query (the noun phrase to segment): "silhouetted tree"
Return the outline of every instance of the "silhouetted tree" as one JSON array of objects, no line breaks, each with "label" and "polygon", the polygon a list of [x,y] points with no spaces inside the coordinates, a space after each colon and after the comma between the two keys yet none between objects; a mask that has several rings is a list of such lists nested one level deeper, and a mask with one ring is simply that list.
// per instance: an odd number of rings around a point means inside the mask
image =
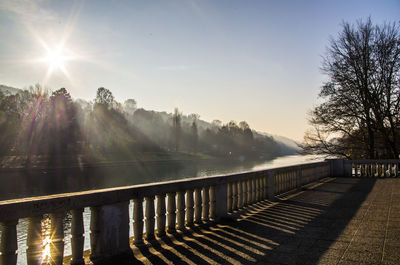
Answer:
[{"label": "silhouetted tree", "polygon": [[198,128],[197,123],[200,117],[200,115],[198,114],[190,114],[188,118],[192,120],[191,130],[192,150],[194,153],[197,153],[198,145]]},{"label": "silhouetted tree", "polygon": [[48,134],[49,154],[49,161],[52,166],[66,166],[69,160],[75,156],[72,155],[78,153],[78,149],[77,143],[79,139],[79,129],[76,108],[68,91],[64,88],[61,88],[53,92],[50,98],[50,103],[48,108],[47,121],[46,120],[49,130]]},{"label": "silhouetted tree", "polygon": [[114,101],[114,97],[110,90],[107,89],[103,87],[99,87],[97,91],[95,100],[95,104],[102,105],[105,107],[110,108],[113,106]]},{"label": "silhouetted tree", "polygon": [[133,115],[134,111],[135,112],[137,108],[137,102],[133,99],[127,99],[124,103],[123,108],[125,112],[129,115]]},{"label": "silhouetted tree", "polygon": [[345,23],[337,39],[332,39],[323,62],[322,69],[329,79],[325,82],[319,95],[325,101],[312,111],[310,121],[313,126],[313,130],[308,132],[305,137],[306,142],[305,151],[321,154],[337,155],[350,158],[368,158],[383,157],[398,158],[399,152],[400,118],[399,114],[400,94],[400,34],[399,25],[394,24],[373,25],[369,17],[366,22],[358,21],[356,26]]},{"label": "silhouetted tree", "polygon": [[176,108],[175,107],[174,112],[172,119],[172,125],[173,131],[174,143],[175,151],[178,151],[179,149],[181,137],[181,124],[182,114],[183,113],[179,112],[178,108]]}]

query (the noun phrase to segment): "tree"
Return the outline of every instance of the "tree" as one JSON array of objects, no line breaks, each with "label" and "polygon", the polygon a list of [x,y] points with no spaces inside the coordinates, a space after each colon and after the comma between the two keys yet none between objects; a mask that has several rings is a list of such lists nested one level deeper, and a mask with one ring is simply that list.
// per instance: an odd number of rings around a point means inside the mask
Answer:
[{"label": "tree", "polygon": [[399,158],[400,115],[399,117],[400,93],[400,32],[398,24],[373,25],[369,17],[365,22],[359,20],[355,26],[344,22],[343,27],[337,38],[331,40],[322,64],[322,71],[328,76],[328,81],[324,83],[319,95],[325,101],[312,110],[310,120],[313,129],[306,134],[305,139],[306,143],[304,147],[306,151],[321,154],[337,155],[349,158]]},{"label": "tree", "polygon": [[123,108],[126,113],[130,115],[134,115],[132,114],[136,111],[137,107],[137,103],[136,100],[132,99],[127,99],[124,103]]},{"label": "tree", "polygon": [[103,87],[99,87],[97,91],[95,101],[96,104],[101,105],[105,107],[110,108],[113,106],[114,101],[114,97],[111,91]]},{"label": "tree", "polygon": [[191,131],[192,149],[194,153],[197,153],[198,145],[198,128],[197,123],[200,116],[199,114],[194,114],[194,113],[187,116],[192,120]]},{"label": "tree", "polygon": [[172,119],[173,125],[172,123],[173,130],[173,134],[175,147],[175,151],[178,151],[179,149],[181,134],[181,126],[182,114],[183,113],[179,112],[178,108],[176,108],[175,107],[174,112]]},{"label": "tree", "polygon": [[76,107],[72,100],[71,96],[65,88],[60,88],[52,93],[48,107],[47,124],[49,132],[47,141],[49,146],[49,162],[52,166],[56,165],[61,166],[61,163],[68,163],[68,160],[64,160],[67,156],[71,156],[77,153],[77,142],[79,139],[79,125],[78,123]]}]

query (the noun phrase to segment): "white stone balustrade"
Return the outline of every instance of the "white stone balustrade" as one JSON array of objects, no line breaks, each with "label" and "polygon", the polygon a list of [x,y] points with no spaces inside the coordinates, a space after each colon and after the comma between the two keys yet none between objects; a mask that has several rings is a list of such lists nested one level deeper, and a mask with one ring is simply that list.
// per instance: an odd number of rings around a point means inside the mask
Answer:
[{"label": "white stone balustrade", "polygon": [[[43,261],[41,225],[43,216],[50,216],[52,233],[50,254],[54,264],[62,264],[64,249],[64,233],[63,220],[66,212],[70,212],[72,217],[71,226],[71,265],[83,265],[84,242],[83,209],[89,207],[91,211],[90,222],[90,241],[91,253],[90,258],[95,265],[107,260],[133,255],[129,244],[129,227],[133,227],[133,243],[138,245],[166,236],[166,233],[175,233],[183,231],[195,225],[219,221],[221,217],[233,216],[255,203],[265,200],[274,200],[275,196],[286,192],[299,190],[302,186],[326,177],[334,176],[341,177],[399,177],[399,160],[369,160],[349,161],[337,159],[319,162],[245,173],[187,179],[99,190],[20,199],[0,202],[1,246],[0,264],[14,265],[17,261],[17,233],[16,226],[20,218],[28,218],[28,228],[26,258],[28,264],[39,264]],[[133,212],[132,220],[129,220],[129,206],[132,202]]]}]

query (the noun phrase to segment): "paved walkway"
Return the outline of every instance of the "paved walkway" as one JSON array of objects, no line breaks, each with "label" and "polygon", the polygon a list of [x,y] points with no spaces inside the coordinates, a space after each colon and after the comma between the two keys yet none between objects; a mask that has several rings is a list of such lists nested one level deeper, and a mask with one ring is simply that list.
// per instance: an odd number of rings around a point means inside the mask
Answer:
[{"label": "paved walkway", "polygon": [[400,264],[400,179],[372,179],[338,178],[330,181],[288,196],[280,198],[278,202],[265,202],[249,207],[247,211],[239,214],[239,222],[226,221],[217,225],[197,227],[187,232],[168,237],[160,243],[155,243],[148,247],[132,248],[139,264],[240,264],[396,264]]}]

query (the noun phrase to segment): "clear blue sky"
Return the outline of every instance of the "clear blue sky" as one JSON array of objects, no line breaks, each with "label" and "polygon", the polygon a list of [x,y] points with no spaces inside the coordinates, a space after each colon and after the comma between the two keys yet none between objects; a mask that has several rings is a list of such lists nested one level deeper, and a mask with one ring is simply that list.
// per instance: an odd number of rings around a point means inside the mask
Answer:
[{"label": "clear blue sky", "polygon": [[[52,90],[65,86],[74,98],[93,99],[97,88],[103,86],[111,90],[119,102],[129,98],[136,99],[139,107],[170,112],[177,107],[186,114],[197,113],[205,120],[219,119],[225,122],[246,120],[252,128],[301,140],[307,128],[307,112],[318,103],[317,95],[324,78],[320,71],[321,60],[330,36],[337,36],[342,21],[354,22],[371,16],[374,23],[381,23],[385,21],[400,21],[400,1],[243,1],[209,1],[205,0],[193,1],[58,1],[0,0],[0,84],[23,88],[39,82]],[[48,55],[56,50],[60,43],[64,44],[58,55],[61,61],[53,62]]]}]

